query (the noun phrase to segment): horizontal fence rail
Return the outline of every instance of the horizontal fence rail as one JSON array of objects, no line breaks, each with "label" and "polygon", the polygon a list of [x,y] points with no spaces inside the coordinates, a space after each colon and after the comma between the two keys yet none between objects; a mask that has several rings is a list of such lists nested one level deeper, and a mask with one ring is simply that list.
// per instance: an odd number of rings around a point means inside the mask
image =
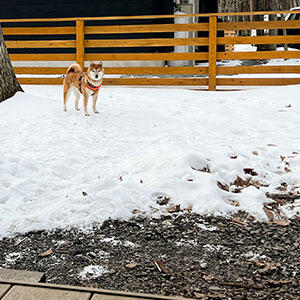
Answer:
[{"label": "horizontal fence rail", "polygon": [[[216,90],[217,86],[247,86],[300,84],[300,77],[287,78],[278,74],[300,74],[300,66],[284,64],[279,66],[259,65],[221,66],[218,61],[243,60],[300,59],[300,51],[296,50],[280,51],[220,51],[219,47],[223,45],[233,46],[246,44],[257,45],[282,45],[300,44],[300,20],[258,21],[227,21],[232,17],[253,15],[258,16],[277,14],[298,13],[289,11],[277,12],[236,13],[228,14],[205,14],[183,15],[82,18],[38,19],[6,20],[0,20],[7,47],[17,75],[21,84],[62,84],[61,75],[66,72],[65,62],[77,62],[84,68],[86,61],[104,61],[105,73],[104,85],[159,85],[182,86],[207,86],[209,90]],[[277,74],[276,78],[249,78],[227,77],[242,74]],[[164,63],[174,61],[193,61],[192,66],[163,66]],[[129,25],[98,25],[104,21],[124,21],[137,22]],[[140,62],[139,66],[110,66],[111,62]],[[274,35],[268,34],[257,36],[250,35],[254,30],[271,32],[281,30],[281,34]],[[177,17],[189,18],[187,23],[173,23]],[[138,24],[139,20],[155,20],[155,24]],[[147,66],[146,62],[162,62],[162,66]],[[171,24],[158,24],[162,19],[168,19]],[[27,63],[32,62],[31,66],[20,66],[17,62]],[[175,33],[185,32],[187,37],[178,37]],[[131,49],[147,49],[136,53]],[[240,35],[241,31],[248,32],[248,36]],[[150,36],[138,38],[142,33]],[[176,51],[165,50],[171,47]],[[225,32],[234,32],[227,36]],[[296,29],[299,33],[295,34]]]}]

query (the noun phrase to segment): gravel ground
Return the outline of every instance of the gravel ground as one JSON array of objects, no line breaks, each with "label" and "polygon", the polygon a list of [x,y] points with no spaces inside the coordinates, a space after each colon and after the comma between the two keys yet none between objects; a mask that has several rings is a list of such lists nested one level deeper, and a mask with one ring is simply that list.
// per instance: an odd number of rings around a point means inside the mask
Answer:
[{"label": "gravel ground", "polygon": [[286,226],[257,222],[248,216],[242,214],[232,219],[217,217],[205,217],[189,213],[181,214],[173,213],[158,219],[149,219],[138,214],[128,222],[109,220],[101,226],[88,231],[80,231],[75,229],[59,230],[52,232],[39,231],[0,240],[0,267],[45,272],[46,282],[51,283],[97,287],[117,290],[180,296],[205,299],[300,299],[300,262],[299,258],[300,242],[300,218],[293,220]]}]

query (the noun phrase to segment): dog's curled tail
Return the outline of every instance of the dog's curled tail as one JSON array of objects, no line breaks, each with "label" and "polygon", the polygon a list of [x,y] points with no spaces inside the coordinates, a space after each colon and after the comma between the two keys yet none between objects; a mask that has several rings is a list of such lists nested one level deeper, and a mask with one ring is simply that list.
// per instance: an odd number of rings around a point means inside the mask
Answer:
[{"label": "dog's curled tail", "polygon": [[82,73],[82,70],[80,65],[78,64],[72,64],[67,70],[67,74],[70,73]]}]

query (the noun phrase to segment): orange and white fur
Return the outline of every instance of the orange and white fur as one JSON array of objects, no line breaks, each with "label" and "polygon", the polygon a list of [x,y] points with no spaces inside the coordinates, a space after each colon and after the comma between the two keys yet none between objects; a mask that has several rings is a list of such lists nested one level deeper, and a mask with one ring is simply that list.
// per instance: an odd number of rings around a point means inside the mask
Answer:
[{"label": "orange and white fur", "polygon": [[83,72],[79,64],[73,64],[68,68],[63,82],[64,88],[64,111],[67,111],[67,102],[70,95],[73,90],[75,97],[75,109],[79,110],[78,104],[79,104],[80,95],[83,94],[83,103],[85,116],[90,116],[87,110],[88,98],[90,95],[93,100],[93,113],[99,113],[96,107],[99,91],[100,87],[101,87],[104,75],[104,68],[102,62],[96,63],[90,62],[90,65],[86,73]]}]

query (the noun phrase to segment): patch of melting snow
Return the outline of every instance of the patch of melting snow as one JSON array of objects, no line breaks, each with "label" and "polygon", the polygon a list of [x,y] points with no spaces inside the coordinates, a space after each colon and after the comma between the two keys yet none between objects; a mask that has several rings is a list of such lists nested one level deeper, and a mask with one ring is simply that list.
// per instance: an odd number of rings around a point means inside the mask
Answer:
[{"label": "patch of melting snow", "polygon": [[4,262],[3,266],[9,266],[15,264],[17,260],[21,258],[21,253],[17,252],[14,252],[7,254],[5,258],[5,264]]},{"label": "patch of melting snow", "polygon": [[265,255],[264,254],[262,255],[258,253],[252,252],[254,251],[250,251],[242,255],[243,256],[250,259],[266,259],[269,258]]},{"label": "patch of melting snow", "polygon": [[91,266],[86,266],[83,270],[83,271],[79,273],[79,277],[82,279],[86,280],[93,279],[100,277],[105,274],[109,272],[108,269],[102,266],[94,265],[89,265]]},{"label": "patch of melting snow", "polygon": [[117,239],[113,237],[106,237],[108,238],[104,238],[103,237],[102,242],[106,242],[112,244],[113,246],[120,245],[127,247],[131,247],[133,248],[138,247],[138,245],[130,241],[122,241]]},{"label": "patch of melting snow", "polygon": [[195,240],[185,240],[181,239],[180,241],[176,242],[175,243],[176,246],[197,246],[198,244],[199,243]]},{"label": "patch of melting snow", "polygon": [[197,227],[204,230],[211,231],[217,231],[218,229],[218,228],[214,226],[208,227],[204,224],[197,224]]},{"label": "patch of melting snow", "polygon": [[207,245],[203,245],[203,249],[204,248],[208,251],[210,252],[219,251],[225,247],[221,245],[217,245],[205,244]]}]

